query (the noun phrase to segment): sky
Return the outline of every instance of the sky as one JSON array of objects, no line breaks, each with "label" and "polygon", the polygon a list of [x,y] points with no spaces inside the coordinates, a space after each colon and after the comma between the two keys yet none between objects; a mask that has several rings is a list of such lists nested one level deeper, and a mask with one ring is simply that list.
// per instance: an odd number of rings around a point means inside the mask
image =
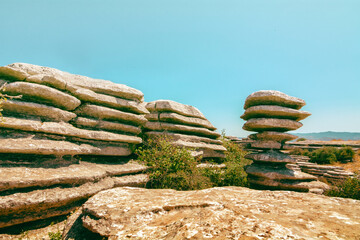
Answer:
[{"label": "sky", "polygon": [[162,99],[168,99],[197,107],[220,131],[224,129],[227,135],[243,137],[250,133],[241,129],[245,122],[238,117],[244,112],[243,107],[247,95],[259,90],[277,90],[305,100],[307,105],[302,108],[313,115],[302,121],[304,126],[296,132],[345,131],[360,132],[360,0],[354,0],[202,0],[24,0],[0,0],[0,66],[16,62],[22,62],[51,67],[72,73],[128,85],[143,92],[146,102]]}]

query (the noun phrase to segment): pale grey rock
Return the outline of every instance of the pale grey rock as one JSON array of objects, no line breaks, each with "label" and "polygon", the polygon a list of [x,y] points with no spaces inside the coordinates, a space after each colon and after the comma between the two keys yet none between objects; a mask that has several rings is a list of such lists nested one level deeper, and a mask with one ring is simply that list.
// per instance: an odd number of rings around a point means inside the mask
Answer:
[{"label": "pale grey rock", "polygon": [[213,139],[205,137],[201,137],[192,135],[180,134],[179,133],[163,132],[149,131],[151,132],[147,132],[144,134],[150,137],[155,137],[166,136],[170,141],[173,140],[180,140],[197,143],[207,143],[211,144],[222,145],[222,141],[221,140]]},{"label": "pale grey rock", "polygon": [[114,133],[102,131],[96,131],[77,128],[72,125],[68,123],[62,122],[59,123],[55,122],[43,122],[35,120],[19,119],[17,118],[3,117],[3,122],[0,123],[1,128],[13,129],[32,132],[36,132],[47,133],[65,136],[82,138],[83,139],[119,142],[138,144],[142,142],[142,139],[136,136],[132,136]]},{"label": "pale grey rock", "polygon": [[296,161],[288,155],[277,151],[271,150],[269,151],[258,153],[251,153],[246,155],[245,158],[252,160],[256,162],[261,162],[280,163],[295,163]]},{"label": "pale grey rock", "polygon": [[103,143],[101,144],[96,142],[88,143],[75,143],[67,141],[61,141],[41,139],[26,138],[22,138],[0,137],[0,153],[21,154],[49,155],[61,156],[70,155],[91,155],[114,156],[129,156],[132,152],[130,147],[126,144],[117,144],[114,147],[114,143]]},{"label": "pale grey rock", "polygon": [[202,127],[206,128],[210,130],[216,130],[216,128],[207,120],[202,119],[193,117],[188,117],[175,113],[152,113],[144,116],[151,121],[158,121],[171,123],[182,124],[191,126]]},{"label": "pale grey rock", "polygon": [[[80,213],[75,214],[79,221],[72,219],[71,223],[79,222],[87,229],[111,240],[128,238],[133,239],[147,238],[156,239],[269,239],[316,239],[320,237],[326,239],[355,239],[360,237],[359,228],[360,201],[349,199],[334,198],[308,193],[301,193],[285,191],[261,191],[238,187],[230,187],[214,188],[195,191],[178,191],[167,189],[149,189],[131,188],[125,187],[103,191],[90,198],[83,206]],[[76,226],[71,225],[66,227],[65,236]],[[72,238],[82,237],[73,233]]]},{"label": "pale grey rock", "polygon": [[297,136],[291,134],[279,132],[267,131],[265,131],[263,132],[249,135],[249,138],[255,140],[269,140],[276,141],[282,143],[293,140],[297,138]]},{"label": "pale grey rock", "polygon": [[88,182],[95,182],[109,176],[129,174],[139,173],[145,171],[148,167],[134,162],[121,164],[107,164],[84,162],[82,161],[78,164],[73,164],[69,166],[65,166],[56,168],[38,168],[16,167],[4,167],[0,168],[0,191],[33,187],[44,187],[61,184],[63,185],[67,184],[76,185],[84,184]]},{"label": "pale grey rock", "polygon": [[0,197],[0,228],[6,227],[47,218],[64,215],[70,212],[80,205],[82,201],[101,191],[118,186],[144,186],[148,180],[147,174],[138,174],[136,175],[117,177],[108,177],[97,182],[89,182],[77,187],[66,188],[58,187],[50,189],[45,189],[22,193],[17,193],[10,195]]},{"label": "pale grey rock", "polygon": [[317,180],[317,177],[314,176],[300,171],[294,171],[290,169],[281,167],[278,167],[278,168],[267,165],[252,164],[252,165],[246,167],[246,173],[249,175],[267,179],[280,180],[284,180],[282,179],[289,180]]},{"label": "pale grey rock", "polygon": [[58,79],[57,82],[65,82],[74,86],[85,88],[92,90],[95,92],[109,95],[113,96],[127,99],[134,100],[141,102],[143,101],[143,93],[140,91],[122,84],[117,84],[110,81],[90,78],[89,77],[72,74],[65,72],[52,68],[40,66],[24,63],[14,63],[6,66],[4,70],[0,70],[1,73],[2,71],[4,75],[11,71],[10,75],[14,76],[19,80],[23,80],[22,76],[24,75],[26,77],[33,75],[39,75],[46,76],[50,77],[54,79]]},{"label": "pale grey rock", "polygon": [[250,107],[260,105],[275,105],[287,107],[295,109],[299,109],[305,105],[306,104],[304,100],[300,99],[301,98],[292,97],[281,92],[272,90],[260,90],[262,91],[255,92],[248,96],[245,101],[244,109],[248,109]]},{"label": "pale grey rock", "polygon": [[67,110],[73,110],[81,104],[81,101],[75,97],[50,87],[38,84],[23,82],[14,82],[6,85],[4,93],[15,96],[18,95],[22,95],[22,99],[29,99],[30,101],[43,103],[52,105],[59,108]]},{"label": "pale grey rock", "polygon": [[273,118],[290,119],[292,120],[299,121],[304,119],[311,115],[311,113],[290,108],[286,107],[270,105],[257,105],[259,106],[254,106],[247,108],[245,112],[241,117],[242,119],[247,120],[254,118],[268,118],[266,117]]},{"label": "pale grey rock", "polygon": [[53,107],[42,104],[35,103],[31,102],[26,102],[15,100],[7,100],[2,103],[3,115],[6,116],[17,115],[26,116],[30,116],[39,117],[46,120],[60,121],[67,122],[76,117],[75,113],[63,110]]},{"label": "pale grey rock", "polygon": [[24,71],[23,71],[20,69],[15,69],[9,66],[2,66],[4,67],[0,67],[0,78],[12,80],[21,80],[21,81],[25,79],[25,78],[29,76],[29,74]]},{"label": "pale grey rock", "polygon": [[258,179],[248,178],[249,183],[261,186],[268,188],[283,190],[288,190],[304,192],[310,192],[323,193],[324,191],[330,189],[328,185],[322,182],[318,181],[313,181],[291,180],[285,180],[263,179]]},{"label": "pale grey rock", "polygon": [[111,131],[117,131],[129,133],[137,135],[141,133],[141,128],[130,125],[119,123],[102,120],[92,119],[80,117],[78,117],[72,122],[75,126],[82,127],[88,127]]},{"label": "pale grey rock", "polygon": [[67,88],[72,94],[78,98],[83,101],[92,103],[108,107],[132,112],[140,114],[145,114],[149,113],[145,106],[135,101],[127,100],[116,97],[111,96],[97,93],[89,89],[77,87],[67,87]]},{"label": "pale grey rock", "polygon": [[254,118],[256,119],[251,119],[246,122],[243,127],[244,130],[261,132],[264,131],[278,131],[283,132],[293,130],[295,130],[301,127],[302,127],[302,123],[294,121],[294,120],[283,119],[267,118]]},{"label": "pale grey rock", "polygon": [[80,116],[89,117],[100,119],[108,120],[112,120],[131,123],[138,126],[142,126],[147,120],[144,116],[113,109],[106,107],[89,104],[85,104],[80,106],[80,107],[76,109],[75,113]]},{"label": "pale grey rock", "polygon": [[211,131],[205,128],[202,128],[189,126],[177,124],[168,123],[154,122],[146,122],[145,127],[146,129],[156,131],[168,131],[172,132],[185,133],[193,135],[205,136],[211,138],[215,138],[215,139],[221,136],[218,132]]},{"label": "pale grey rock", "polygon": [[169,100],[156,100],[158,101],[154,101],[147,104],[146,107],[150,112],[172,112],[177,113],[184,116],[190,117],[194,117],[202,119],[207,120],[203,114],[196,108],[192,106],[183,104]]},{"label": "pale grey rock", "polygon": [[282,148],[282,144],[276,141],[268,140],[257,140],[257,141],[250,143],[250,144],[252,148],[261,149],[280,149]]}]

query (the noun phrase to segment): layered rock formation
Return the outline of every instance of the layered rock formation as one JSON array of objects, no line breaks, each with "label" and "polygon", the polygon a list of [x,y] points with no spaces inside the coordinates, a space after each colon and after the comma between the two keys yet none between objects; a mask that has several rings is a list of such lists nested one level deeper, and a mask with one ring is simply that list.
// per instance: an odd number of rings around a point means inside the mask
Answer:
[{"label": "layered rock formation", "polygon": [[227,149],[222,146],[222,142],[219,140],[220,134],[214,131],[217,129],[212,125],[198,109],[192,106],[186,105],[168,100],[160,100],[147,103],[146,107],[150,113],[145,116],[149,120],[145,125],[145,134],[150,137],[155,136],[164,135],[168,136],[175,145],[195,149],[194,154],[202,155],[203,158],[225,158],[224,152]]},{"label": "layered rock formation", "polygon": [[[2,103],[3,115],[0,124],[0,228],[51,217],[66,214],[98,191],[118,186],[143,185],[147,180],[147,176],[142,174],[145,168],[136,164],[125,164],[132,152],[134,147],[143,141],[139,136],[142,127],[147,120],[144,116],[148,112],[143,103],[143,95],[140,91],[121,84],[116,84],[109,81],[93,79],[60,71],[56,69],[21,63],[16,63],[0,68],[0,84],[5,87],[3,93],[9,96],[22,96],[15,99],[10,98]],[[78,159],[93,161],[93,163],[82,162]]]},{"label": "layered rock formation", "polygon": [[248,179],[251,184],[256,187],[275,189],[280,189],[300,191],[306,191],[321,192],[328,187],[325,183],[319,182],[315,176],[298,171],[293,168],[287,168],[286,164],[296,162],[291,157],[281,152],[286,141],[289,141],[297,138],[296,136],[286,133],[287,131],[299,129],[302,125],[299,121],[308,117],[310,113],[298,110],[306,104],[302,99],[292,97],[277,91],[258,91],[247,97],[244,107],[245,111],[241,118],[247,121],[242,128],[245,130],[258,132],[249,136],[254,141],[250,143],[250,147],[258,152],[246,155],[247,158],[253,161],[253,164],[247,167]]},{"label": "layered rock formation", "polygon": [[[22,95],[21,99],[5,101],[2,105],[4,118],[1,125],[0,146],[0,153],[28,154],[32,153],[62,156],[69,155],[127,156],[131,154],[133,145],[141,143],[142,139],[137,136],[141,131],[141,127],[146,121],[144,114],[148,113],[142,102],[143,94],[137,90],[121,84],[116,84],[109,81],[93,79],[60,71],[56,69],[21,63],[16,63],[0,68],[1,85],[6,84],[4,93],[11,96]],[[41,146],[41,153],[36,150],[34,146]],[[61,146],[60,150],[55,146]],[[15,141],[16,145],[11,143]]]},{"label": "layered rock formation", "polygon": [[301,193],[286,191],[261,191],[238,187],[226,187],[184,192],[166,189],[151,189],[129,188],[116,188],[99,193],[87,201],[69,220],[64,234],[66,239],[83,237],[90,232],[96,233],[102,237],[106,237],[110,240],[115,239],[321,239],[358,239],[360,235],[360,201],[349,199],[334,198],[308,193]]}]

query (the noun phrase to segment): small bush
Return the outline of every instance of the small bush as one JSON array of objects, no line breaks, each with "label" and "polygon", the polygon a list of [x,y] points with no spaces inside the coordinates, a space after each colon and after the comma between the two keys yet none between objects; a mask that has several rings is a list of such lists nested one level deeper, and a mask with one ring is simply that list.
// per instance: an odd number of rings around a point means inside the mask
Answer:
[{"label": "small bush", "polygon": [[296,138],[296,142],[304,141],[308,139],[305,138],[298,138],[297,140]]},{"label": "small bush", "polygon": [[49,232],[48,235],[50,239],[51,240],[61,240],[62,238],[62,234],[60,230],[56,231],[58,232]]},{"label": "small bush", "polygon": [[337,154],[337,161],[344,162],[348,161],[348,160],[352,161],[355,155],[355,154],[354,150],[350,147],[349,146],[345,146],[339,149],[338,150],[336,156]]},{"label": "small bush", "polygon": [[324,147],[311,152],[310,152],[308,156],[310,157],[310,162],[312,162],[320,164],[331,164],[337,162],[345,162],[349,160],[352,160],[355,154],[355,153],[351,147],[345,147],[345,146],[339,149],[332,147]]},{"label": "small bush", "polygon": [[207,188],[212,186],[209,178],[201,174],[201,170],[196,167],[198,162],[191,154],[188,150],[182,147],[178,147],[173,145],[168,137],[163,136],[161,137],[151,138],[145,141],[144,146],[137,149],[135,152],[138,156],[138,160],[150,166],[149,181],[147,185],[148,188],[169,188],[179,190],[191,190]]},{"label": "small bush", "polygon": [[248,186],[247,175],[244,169],[245,166],[250,164],[252,162],[249,160],[244,158],[247,152],[243,150],[242,147],[237,144],[223,138],[223,144],[227,150],[226,154],[225,152],[226,157],[224,160],[224,164],[226,165],[226,169],[204,169],[204,175],[209,177],[214,186],[219,186],[217,187],[226,186],[244,186],[244,187]]},{"label": "small bush", "polygon": [[329,190],[325,192],[325,195],[330,196],[337,197],[350,198],[360,200],[360,177],[358,174],[357,176],[349,178],[336,184]]},{"label": "small bush", "polygon": [[309,156],[310,158],[310,162],[321,164],[331,164],[337,161],[336,152],[337,154],[337,149],[333,147],[324,147],[311,152]]},{"label": "small bush", "polygon": [[309,150],[300,148],[296,148],[290,151],[290,155],[296,155],[309,156],[310,154]]}]

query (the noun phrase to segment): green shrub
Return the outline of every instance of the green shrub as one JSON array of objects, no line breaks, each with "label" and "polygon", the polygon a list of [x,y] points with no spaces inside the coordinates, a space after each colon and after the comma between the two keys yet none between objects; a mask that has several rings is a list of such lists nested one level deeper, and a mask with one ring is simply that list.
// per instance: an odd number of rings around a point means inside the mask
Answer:
[{"label": "green shrub", "polygon": [[348,160],[352,160],[355,154],[355,153],[351,147],[347,147],[343,147],[338,149],[334,147],[324,147],[311,152],[307,155],[310,157],[310,162],[312,162],[320,164],[331,164],[335,162],[345,162]]},{"label": "green shrub", "polygon": [[308,139],[305,138],[298,138],[297,140],[296,138],[296,142],[304,141]]},{"label": "green shrub", "polygon": [[337,161],[337,156],[336,158],[337,150],[337,149],[333,147],[324,147],[311,152],[309,156],[310,158],[310,162],[321,164],[331,164]]},{"label": "green shrub", "polygon": [[227,150],[226,154],[225,152],[226,158],[224,159],[224,163],[227,167],[223,169],[203,169],[205,176],[209,177],[214,186],[219,186],[217,187],[226,186],[244,186],[244,187],[248,186],[247,175],[244,169],[245,166],[250,164],[252,162],[244,157],[246,153],[241,146],[237,144],[223,138],[222,140],[224,146]]},{"label": "green shrub", "polygon": [[198,160],[194,158],[188,150],[182,147],[178,147],[171,144],[169,137],[161,137],[151,138],[145,141],[145,145],[139,148],[134,152],[138,155],[138,160],[150,166],[149,175],[149,181],[147,185],[148,188],[169,188],[179,190],[191,190],[207,188],[212,186],[209,178],[203,175],[200,169],[196,167],[198,163]]},{"label": "green shrub", "polygon": [[355,154],[354,150],[350,147],[349,146],[345,146],[339,149],[338,150],[336,156],[337,154],[337,161],[344,162],[348,161],[348,160],[352,161],[353,157],[354,159]]},{"label": "green shrub", "polygon": [[62,238],[62,234],[60,230],[56,231],[58,232],[49,232],[48,235],[50,239],[51,240],[61,240]]},{"label": "green shrub", "polygon": [[308,151],[310,150],[300,148],[296,148],[290,151],[290,155],[296,155],[309,156],[311,152]]},{"label": "green shrub", "polygon": [[360,200],[360,177],[358,174],[357,176],[349,178],[336,184],[329,190],[325,192],[325,195],[330,196],[337,197],[350,198]]}]

